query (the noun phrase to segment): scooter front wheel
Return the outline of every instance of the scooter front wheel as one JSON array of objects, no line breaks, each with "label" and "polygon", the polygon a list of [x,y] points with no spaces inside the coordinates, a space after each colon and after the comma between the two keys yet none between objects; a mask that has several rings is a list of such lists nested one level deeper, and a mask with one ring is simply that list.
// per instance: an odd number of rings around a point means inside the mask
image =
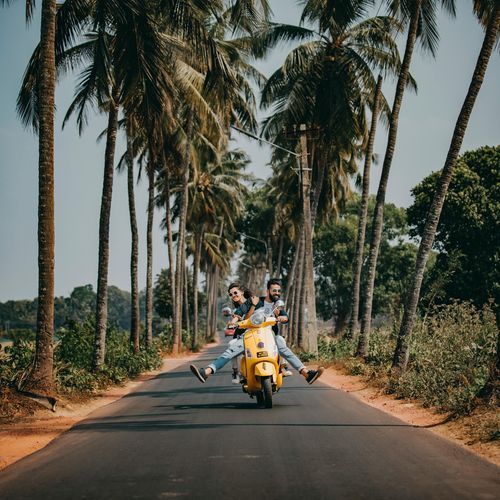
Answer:
[{"label": "scooter front wheel", "polygon": [[264,395],[262,391],[261,391],[257,393],[256,392],[257,406],[260,407],[264,406]]},{"label": "scooter front wheel", "polygon": [[272,399],[272,386],[271,377],[266,377],[262,379],[263,395],[264,402],[265,408],[272,408],[273,404]]}]

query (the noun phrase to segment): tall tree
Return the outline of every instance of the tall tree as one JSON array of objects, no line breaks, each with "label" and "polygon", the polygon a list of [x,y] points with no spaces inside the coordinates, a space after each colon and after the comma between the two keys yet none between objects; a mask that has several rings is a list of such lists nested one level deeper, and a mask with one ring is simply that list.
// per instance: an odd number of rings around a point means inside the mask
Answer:
[{"label": "tall tree", "polygon": [[[373,220],[367,273],[364,292],[365,300],[362,316],[361,329],[357,350],[357,355],[363,357],[367,355],[371,328],[372,305],[377,261],[381,238],[383,221],[383,212],[388,180],[396,145],[399,117],[403,98],[409,79],[411,62],[416,42],[419,35],[424,48],[435,54],[438,37],[435,17],[436,13],[436,0],[403,0],[399,2],[388,1],[392,10],[408,22],[408,30],[403,60],[400,70],[390,117],[388,138],[379,185],[377,192],[377,200]],[[441,0],[441,2],[451,14],[455,14],[454,0]]]},{"label": "tall tree", "polygon": [[126,154],[127,170],[127,184],[129,211],[129,215],[131,231],[131,251],[130,266],[131,288],[131,312],[130,335],[131,343],[135,354],[139,353],[140,321],[140,312],[139,299],[138,276],[139,241],[135,203],[134,184],[134,147],[133,118],[129,114],[126,118],[126,128],[127,150]]},{"label": "tall tree", "polygon": [[[337,200],[349,192],[347,177],[356,167],[357,145],[363,141],[367,130],[365,111],[368,96],[373,96],[376,82],[372,69],[397,71],[400,64],[398,51],[392,35],[399,25],[392,17],[381,16],[365,19],[371,1],[355,0],[334,5],[329,1],[306,1],[301,21],[314,24],[314,29],[297,26],[273,24],[259,35],[263,46],[271,47],[281,41],[304,41],[289,54],[281,68],[270,77],[262,92],[262,107],[273,107],[273,113],[264,123],[264,136],[279,144],[293,129],[304,123],[311,132],[311,140],[304,141],[302,149],[309,149],[309,166],[312,170],[313,205],[310,220],[315,219],[316,207],[324,197],[324,187],[329,185],[338,188],[335,196]],[[312,249],[308,248],[311,240],[307,235],[304,245],[299,245],[296,249],[304,248],[306,270],[312,269]],[[308,270],[304,284],[308,290],[313,289],[312,273]],[[296,276],[303,272],[302,268],[295,266]],[[309,315],[315,307],[307,306]],[[308,217],[302,219],[309,226]],[[347,165],[351,167],[347,171],[342,168]],[[384,98],[382,106],[387,106]]]},{"label": "tall tree", "polygon": [[379,113],[382,82],[382,76],[379,75],[375,91],[370,131],[368,142],[365,154],[365,160],[363,174],[361,200],[358,219],[358,229],[356,241],[356,248],[355,257],[353,265],[353,277],[351,295],[351,310],[349,327],[347,333],[347,338],[351,338],[356,335],[358,328],[358,323],[360,296],[360,287],[367,218],[371,167],[377,124],[379,117]]},{"label": "tall tree", "polygon": [[[39,155],[38,198],[38,299],[36,344],[34,358],[29,371],[23,382],[24,389],[49,393],[53,391],[54,288],[55,233],[54,210],[54,124],[56,69],[56,0],[43,0],[41,10],[40,43],[38,48],[39,54],[39,65],[38,84],[35,99],[38,117]],[[35,2],[31,0],[26,0],[26,21],[31,19]],[[10,0],[1,0],[1,5],[8,5]]]},{"label": "tall tree", "polygon": [[434,240],[438,224],[448,188],[467,127],[476,99],[482,85],[488,64],[495,46],[498,42],[500,22],[500,0],[475,0],[473,3],[474,11],[482,23],[486,25],[485,35],[468,91],[457,120],[448,152],[435,193],[433,201],[428,213],[420,244],[413,278],[408,289],[403,318],[394,355],[392,368],[394,372],[398,373],[405,370],[408,360],[408,339],[411,333],[421,288],[425,268]]}]

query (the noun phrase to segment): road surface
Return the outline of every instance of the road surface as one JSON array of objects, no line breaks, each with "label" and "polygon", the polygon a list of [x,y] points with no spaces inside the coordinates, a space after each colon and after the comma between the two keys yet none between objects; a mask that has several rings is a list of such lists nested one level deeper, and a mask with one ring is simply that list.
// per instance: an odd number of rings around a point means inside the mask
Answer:
[{"label": "road surface", "polygon": [[[187,363],[174,371],[161,374],[122,399],[97,411],[43,449],[0,472],[0,499],[162,499],[166,498],[207,499],[429,499],[500,499],[500,469],[425,429],[416,428],[367,405],[347,394],[318,382],[309,387],[298,373],[287,379],[284,387],[275,398],[273,410],[258,409],[254,401],[230,383],[230,366],[202,384],[191,374]],[[198,364],[203,365],[221,352],[224,345],[206,350]]]}]

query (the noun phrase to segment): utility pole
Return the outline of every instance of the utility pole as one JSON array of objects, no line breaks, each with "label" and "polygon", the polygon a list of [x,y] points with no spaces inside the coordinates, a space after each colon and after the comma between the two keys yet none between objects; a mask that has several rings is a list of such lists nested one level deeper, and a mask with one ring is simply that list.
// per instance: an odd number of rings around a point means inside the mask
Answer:
[{"label": "utility pole", "polygon": [[317,352],[317,324],[315,300],[314,270],[313,263],[312,224],[310,198],[311,186],[311,169],[308,163],[307,140],[307,130],[305,124],[300,124],[300,144],[301,148],[300,163],[300,167],[302,195],[302,226],[305,238],[304,269],[305,302],[300,305],[304,308],[302,312],[304,316],[303,349],[307,352]]}]

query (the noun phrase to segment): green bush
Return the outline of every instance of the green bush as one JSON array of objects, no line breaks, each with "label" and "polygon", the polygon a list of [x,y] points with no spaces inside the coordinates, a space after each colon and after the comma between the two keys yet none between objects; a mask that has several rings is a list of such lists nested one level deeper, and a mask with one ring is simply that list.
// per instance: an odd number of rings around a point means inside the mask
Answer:
[{"label": "green bush", "polygon": [[454,303],[434,309],[423,324],[414,331],[410,349],[410,360],[408,369],[396,384],[396,392],[403,397],[414,397],[423,399],[424,404],[437,407],[444,411],[465,412],[470,411],[474,405],[474,400],[487,383],[495,360],[498,331],[494,314],[490,307],[486,306],[481,310],[477,310],[471,303]]},{"label": "green bush", "polygon": [[[57,331],[54,355],[54,373],[57,386],[63,392],[76,392],[90,393],[111,383],[122,383],[127,379],[136,376],[142,372],[158,368],[161,364],[162,353],[165,349],[165,339],[156,337],[150,350],[142,348],[136,356],[132,351],[128,332],[121,331],[115,328],[108,328],[106,340],[106,355],[104,367],[96,373],[92,370],[93,351],[95,330],[93,320],[88,320],[81,323],[72,322]],[[34,351],[34,344],[21,339],[16,339],[13,345],[4,349],[0,354],[0,384],[4,386],[12,385],[30,365]]]},{"label": "green bush", "polygon": [[104,366],[95,374],[92,369],[94,334],[94,325],[92,319],[81,323],[74,323],[58,331],[59,341],[55,350],[56,368],[56,379],[62,390],[71,391],[91,392],[98,388],[104,387],[111,383],[122,383],[129,378],[134,377],[142,372],[158,368],[161,364],[161,342],[156,341],[150,350],[142,349],[135,355],[131,349],[129,333],[112,327],[108,328],[106,336],[106,353]]},{"label": "green bush", "polygon": [[13,384],[18,377],[28,368],[34,353],[34,344],[35,343],[20,339],[21,340],[15,340],[13,345],[5,347],[4,353],[0,353],[0,385],[7,386]]},{"label": "green bush", "polygon": [[396,337],[395,332],[384,328],[380,328],[373,331],[370,336],[368,354],[366,361],[368,363],[375,366],[380,366],[386,368],[390,367],[394,353],[396,344]]}]

